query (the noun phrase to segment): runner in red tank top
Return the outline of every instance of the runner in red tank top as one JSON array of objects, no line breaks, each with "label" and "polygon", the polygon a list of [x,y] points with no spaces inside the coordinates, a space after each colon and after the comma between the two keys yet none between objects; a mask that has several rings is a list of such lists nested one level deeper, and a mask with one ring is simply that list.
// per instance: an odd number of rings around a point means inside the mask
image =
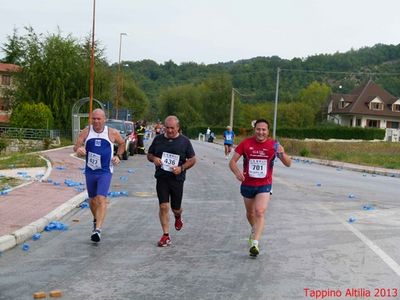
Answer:
[{"label": "runner in red tank top", "polygon": [[[236,148],[233,156],[229,164],[231,170],[239,181],[241,181],[241,193],[243,197],[246,210],[247,219],[251,227],[251,233],[249,239],[250,255],[256,257],[259,253],[259,242],[264,226],[264,217],[270,198],[272,186],[273,163],[276,156],[280,159],[285,166],[289,167],[291,164],[291,159],[285,152],[283,147],[276,141],[269,137],[269,123],[264,119],[260,119],[255,122],[255,135],[242,141]],[[243,155],[243,170],[238,169],[237,162]]]}]

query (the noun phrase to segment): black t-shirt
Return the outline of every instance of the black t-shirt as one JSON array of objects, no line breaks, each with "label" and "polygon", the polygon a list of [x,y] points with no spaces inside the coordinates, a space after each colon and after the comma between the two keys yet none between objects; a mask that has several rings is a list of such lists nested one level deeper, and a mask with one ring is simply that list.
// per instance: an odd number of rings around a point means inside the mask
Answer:
[{"label": "black t-shirt", "polygon": [[[194,150],[190,141],[187,137],[180,134],[177,138],[171,139],[165,137],[163,133],[155,137],[149,149],[148,148],[148,153],[152,154],[157,157],[162,158],[163,153],[179,155],[178,167],[185,163],[186,160],[195,156]],[[181,181],[185,181],[185,171],[178,175],[174,175],[172,172],[166,171],[160,167],[156,167],[155,176],[156,178],[165,177],[176,177],[177,180]]]}]

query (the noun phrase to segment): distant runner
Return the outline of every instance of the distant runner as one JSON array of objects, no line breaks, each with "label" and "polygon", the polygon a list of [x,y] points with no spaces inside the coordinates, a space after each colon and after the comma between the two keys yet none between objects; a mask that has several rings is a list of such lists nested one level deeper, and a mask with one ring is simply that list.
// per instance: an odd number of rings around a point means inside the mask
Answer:
[{"label": "distant runner", "polygon": [[225,131],[223,133],[224,144],[225,158],[228,159],[231,152],[231,151],[234,141],[235,134],[234,133],[232,130],[231,126],[227,126]]}]

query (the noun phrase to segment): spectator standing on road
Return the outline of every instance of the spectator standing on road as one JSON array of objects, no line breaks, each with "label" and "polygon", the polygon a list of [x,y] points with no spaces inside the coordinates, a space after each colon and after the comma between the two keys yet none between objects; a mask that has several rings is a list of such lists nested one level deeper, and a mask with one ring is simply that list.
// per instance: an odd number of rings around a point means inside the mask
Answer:
[{"label": "spectator standing on road", "polygon": [[[236,148],[229,164],[230,169],[241,183],[240,191],[243,196],[247,219],[251,227],[251,233],[249,239],[249,251],[251,256],[256,257],[259,253],[259,242],[264,226],[264,217],[270,198],[272,191],[272,180],[273,166],[276,156],[280,159],[285,166],[289,167],[291,164],[291,159],[285,152],[283,147],[275,140],[269,137],[269,123],[264,119],[260,119],[255,122],[255,135],[242,141]],[[238,169],[237,162],[243,155],[243,170]]]},{"label": "spectator standing on road", "polygon": [[145,127],[145,121],[139,121],[138,123],[137,121],[136,131],[138,139],[137,150],[138,154],[142,154],[142,155],[146,154],[145,151],[144,143]]},{"label": "spectator standing on road", "polygon": [[195,157],[195,153],[190,140],[179,132],[180,128],[179,121],[176,116],[168,116],[165,120],[164,124],[165,134],[156,135],[148,151],[147,157],[149,161],[154,163],[155,167],[156,189],[159,202],[159,217],[161,225],[163,231],[163,235],[159,241],[157,246],[164,247],[170,245],[171,241],[169,234],[169,211],[171,206],[175,219],[175,228],[178,232],[183,226],[182,212],[181,203],[182,205],[183,188],[185,179],[186,171],[194,165],[196,161]]},{"label": "spectator standing on road", "polygon": [[233,147],[234,137],[235,135],[231,127],[232,126],[227,126],[225,131],[223,132],[224,146],[225,158],[228,159],[229,155],[231,153],[232,145]]},{"label": "spectator standing on road", "polygon": [[211,133],[211,129],[208,127],[206,131],[206,135],[205,139],[207,142],[209,138]]},{"label": "spectator standing on road", "polygon": [[[93,223],[93,231],[90,238],[94,242],[99,242],[101,238],[101,229],[105,218],[107,206],[106,199],[112,178],[113,166],[120,164],[121,156],[125,149],[125,142],[116,129],[105,126],[106,118],[103,109],[95,109],[92,113],[92,125],[82,130],[77,139],[73,150],[80,156],[86,156],[86,163],[85,170],[86,184],[89,197],[89,205],[94,218]],[[118,144],[117,154],[113,156],[114,143]]]}]

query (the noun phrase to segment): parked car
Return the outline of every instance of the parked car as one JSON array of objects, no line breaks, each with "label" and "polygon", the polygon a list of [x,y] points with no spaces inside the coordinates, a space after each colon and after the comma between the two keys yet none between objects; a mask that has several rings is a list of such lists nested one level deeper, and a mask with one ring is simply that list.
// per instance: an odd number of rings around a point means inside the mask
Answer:
[{"label": "parked car", "polygon": [[129,121],[125,121],[126,126],[127,130],[129,144],[128,145],[128,152],[130,156],[132,156],[136,153],[138,138],[137,140],[137,135],[135,125],[133,122]]},{"label": "parked car", "polygon": [[[125,141],[125,150],[123,154],[122,155],[122,159],[124,160],[128,160],[129,142],[130,144],[128,130],[126,123],[122,120],[112,119],[108,119],[105,124],[107,126],[115,129],[119,131],[120,134]],[[114,143],[114,154],[117,154],[118,144]]]}]

